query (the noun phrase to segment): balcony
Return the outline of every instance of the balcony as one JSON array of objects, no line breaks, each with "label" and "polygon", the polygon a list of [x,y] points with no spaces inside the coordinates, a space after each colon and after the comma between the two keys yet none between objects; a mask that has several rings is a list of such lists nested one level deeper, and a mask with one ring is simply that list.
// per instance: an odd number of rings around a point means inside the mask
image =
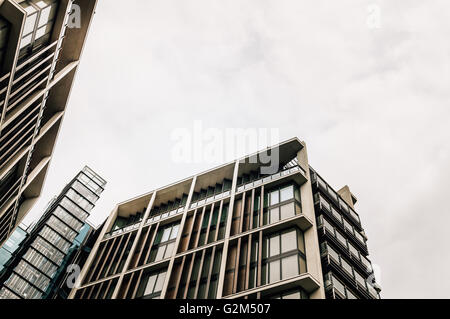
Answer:
[{"label": "balcony", "polygon": [[292,177],[296,181],[298,185],[302,185],[307,180],[305,171],[299,165],[295,165],[297,166],[290,167],[271,175],[265,177],[259,178],[253,181],[241,184],[237,188],[236,193],[238,193],[266,184],[279,180],[286,177]]},{"label": "balcony", "polygon": [[108,239],[115,236],[127,233],[138,228],[139,228],[141,222],[137,222],[137,223],[121,228],[110,232],[106,233],[103,239],[104,240]]},{"label": "balcony", "polygon": [[229,190],[222,192],[214,195],[214,194],[209,196],[209,197],[204,198],[191,203],[190,208],[194,208],[203,206],[203,205],[207,204],[226,198],[231,195],[231,191]]},{"label": "balcony", "polygon": [[[362,251],[363,251],[365,255],[368,255],[368,251],[365,239],[358,231],[358,230],[351,225],[342,214],[337,211],[332,205],[319,194],[316,194],[315,199],[315,206],[316,214],[319,215],[319,211],[323,213],[330,220],[336,225],[339,230],[341,235],[345,234],[349,236],[345,236]],[[336,235],[333,236],[336,237]]]},{"label": "balcony", "polygon": [[312,171],[311,177],[312,179],[312,183],[313,187],[321,191],[324,196],[341,211],[345,213],[346,217],[348,217],[351,222],[354,223],[355,227],[361,232],[362,228],[359,216],[352,208],[348,206],[338,193],[333,190],[318,174]]},{"label": "balcony", "polygon": [[203,205],[212,203],[219,200],[227,198],[231,195],[231,187],[232,183],[230,179],[226,178],[221,181],[213,186],[206,186],[193,194],[190,206],[190,208],[194,208],[203,206]]},{"label": "balcony", "polygon": [[164,220],[176,215],[178,215],[184,212],[185,206],[181,207],[178,207],[180,208],[172,210],[169,212],[167,212],[149,217],[147,221],[146,220],[145,225],[148,225],[158,221]]}]

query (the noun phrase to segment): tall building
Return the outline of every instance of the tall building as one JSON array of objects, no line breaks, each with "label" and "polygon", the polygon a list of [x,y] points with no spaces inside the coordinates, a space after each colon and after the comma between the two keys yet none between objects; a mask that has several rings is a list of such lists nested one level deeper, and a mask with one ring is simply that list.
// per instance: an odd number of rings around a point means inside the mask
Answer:
[{"label": "tall building", "polygon": [[7,239],[35,203],[40,195],[58,133],[61,124],[88,30],[95,8],[96,0],[15,0],[0,0],[0,245]]},{"label": "tall building", "polygon": [[345,186],[336,192],[317,172],[310,168],[319,239],[325,289],[327,298],[336,299],[378,299],[381,288],[375,281],[372,265],[368,258],[367,238],[362,227],[359,215],[355,212],[354,205],[357,201],[355,196],[350,191],[349,187]]},{"label": "tall building", "polygon": [[20,224],[16,229],[0,248],[0,273],[3,269],[5,264],[9,261],[13,254],[19,247],[20,243],[25,239],[28,233],[27,232],[24,226],[23,228]]},{"label": "tall building", "polygon": [[106,183],[101,177],[89,168],[85,166],[49,205],[43,215],[36,224],[5,266],[4,270],[0,274],[0,299],[38,299],[43,298],[52,293],[56,282],[62,270],[67,268],[67,263],[65,259],[71,251],[71,248],[79,246],[83,242],[91,228],[86,225],[86,220],[103,190]]},{"label": "tall building", "polygon": [[[355,199],[346,188],[331,199],[326,191],[331,190],[309,165],[306,147],[299,139],[294,138],[273,147],[158,189],[117,205],[105,223],[70,296],[75,299],[110,298],[177,298],[200,299],[209,298],[244,299],[277,298],[379,298],[367,285],[372,279],[365,236],[351,201]],[[326,223],[334,211],[341,217],[329,221],[330,229]],[[329,206],[324,207],[325,199]]]},{"label": "tall building", "polygon": [[71,291],[72,286],[76,277],[74,276],[75,272],[79,270],[83,266],[87,259],[91,250],[97,239],[100,233],[100,229],[91,225],[86,223],[72,244],[57,272],[42,298],[45,299],[67,299]]}]

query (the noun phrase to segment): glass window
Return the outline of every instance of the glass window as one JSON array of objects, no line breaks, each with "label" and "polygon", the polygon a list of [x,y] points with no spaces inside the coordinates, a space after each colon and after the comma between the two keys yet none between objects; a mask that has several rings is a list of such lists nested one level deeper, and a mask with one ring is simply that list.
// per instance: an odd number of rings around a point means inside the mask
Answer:
[{"label": "glass window", "polygon": [[345,291],[345,286],[338,280],[333,276],[332,277],[333,287],[341,294],[344,296],[346,296]]},{"label": "glass window", "polygon": [[[34,14],[28,15],[28,16],[25,21],[25,24],[23,30],[23,35],[27,35],[31,33],[34,29],[36,21],[37,15],[35,12]],[[29,6],[26,8],[30,9],[26,11],[34,12],[36,11],[33,7]]]},{"label": "glass window", "polygon": [[290,252],[288,251],[296,250],[297,248],[297,234],[296,230],[293,230],[288,232],[282,233],[281,238],[281,253]]},{"label": "glass window", "polygon": [[67,192],[66,196],[83,209],[89,212],[93,207],[93,204],[89,202],[83,197],[72,189],[69,189]]},{"label": "glass window", "polygon": [[39,236],[34,240],[34,241],[31,246],[41,253],[56,264],[60,264],[65,256],[63,252],[61,252]]},{"label": "glass window", "polygon": [[159,298],[165,279],[166,275],[166,271],[160,271],[158,272],[153,272],[148,274],[142,281],[137,294],[138,298],[141,297],[152,299],[155,298]]},{"label": "glass window", "polygon": [[346,259],[341,258],[341,264],[344,269],[353,277],[353,270],[349,263],[346,261],[344,260]]},{"label": "glass window", "polygon": [[83,223],[82,223],[76,219],[71,215],[65,211],[62,207],[58,206],[55,210],[53,214],[56,216],[66,224],[76,231],[78,232],[80,230],[83,225]]},{"label": "glass window", "polygon": [[280,207],[281,216],[281,220],[296,216],[295,215],[295,211],[294,202],[291,202],[291,203],[284,205]]},{"label": "glass window", "polygon": [[353,234],[353,227],[345,218],[343,219],[345,228]]},{"label": "glass window", "polygon": [[300,191],[298,187],[295,187],[294,192],[295,199],[300,202],[301,202],[301,198]]},{"label": "glass window", "polygon": [[297,233],[298,244],[298,248],[301,252],[305,254],[305,249],[304,236],[303,232],[299,231]]},{"label": "glass window", "polygon": [[295,214],[297,215],[301,215],[302,213],[301,206],[297,203],[295,203]]},{"label": "glass window", "polygon": [[343,209],[345,212],[349,212],[348,205],[341,199],[339,199],[339,202],[342,210]]},{"label": "glass window", "polygon": [[162,290],[165,278],[166,273],[165,271],[161,273],[158,276],[156,283],[155,282],[154,292],[156,291],[160,291]]},{"label": "glass window", "polygon": [[359,286],[363,288],[364,289],[366,289],[366,282],[364,278],[357,272],[355,270],[355,277],[357,281],[358,285]]},{"label": "glass window", "polygon": [[331,198],[332,198],[336,201],[338,201],[338,197],[336,193],[329,187],[328,190],[328,192]]},{"label": "glass window", "polygon": [[333,207],[331,207],[331,211],[334,217],[342,223],[342,217],[340,213],[336,211]]},{"label": "glass window", "polygon": [[358,260],[359,258],[359,251],[350,243],[348,243],[348,245],[349,249],[353,256],[354,255]]},{"label": "glass window", "polygon": [[288,257],[283,258],[281,263],[282,271],[282,279],[290,278],[298,275],[299,273],[298,266],[298,262],[297,255],[293,255]]},{"label": "glass window", "polygon": [[41,12],[39,22],[39,26],[46,24],[51,20],[53,20],[56,14],[57,4],[57,2],[53,0],[40,0],[36,2],[36,5],[42,9]]},{"label": "glass window", "polygon": [[24,48],[25,47],[31,43],[32,38],[32,34],[30,34],[22,38],[21,42],[20,43],[20,49]]},{"label": "glass window", "polygon": [[167,247],[165,252],[164,255],[163,259],[168,258],[172,256],[173,249],[175,244],[176,243],[172,242],[168,244],[167,244],[166,248]]},{"label": "glass window", "polygon": [[331,209],[331,207],[329,203],[321,196],[319,196],[321,205],[322,205],[322,207],[330,211]]},{"label": "glass window", "polygon": [[355,231],[354,234],[357,239],[362,243],[365,244],[365,241],[363,236],[357,231]]},{"label": "glass window", "polygon": [[334,228],[327,220],[322,217],[323,224],[326,229],[331,233],[334,234]]},{"label": "glass window", "polygon": [[336,237],[341,244],[343,244],[346,248],[347,246],[347,241],[346,239],[340,232],[336,231]]},{"label": "glass window", "polygon": [[325,190],[327,189],[327,185],[326,184],[322,179],[321,177],[317,176],[317,179],[319,186]]},{"label": "glass window", "polygon": [[66,197],[65,197],[61,200],[60,205],[63,207],[68,211],[79,219],[83,221],[87,219],[89,215],[88,213],[87,213],[81,208],[74,203],[69,199]]},{"label": "glass window", "polygon": [[279,202],[279,194],[278,190],[271,192],[270,195],[270,205],[278,204]]},{"label": "glass window", "polygon": [[368,284],[367,287],[369,292],[372,296],[373,297],[377,299],[379,298],[378,292],[376,290],[372,285]]},{"label": "glass window", "polygon": [[171,231],[171,228],[169,227],[167,228],[165,228],[163,232],[162,239],[161,237],[161,242],[165,242],[165,241],[169,240],[170,235]]},{"label": "glass window", "polygon": [[331,257],[339,264],[340,263],[339,258],[339,254],[333,249],[328,245],[327,244],[327,249],[328,253],[330,256]]},{"label": "glass window", "polygon": [[291,184],[290,186],[283,188],[280,191],[280,202],[281,202],[292,199],[294,195],[293,187]]},{"label": "glass window", "polygon": [[71,245],[71,242],[68,241],[52,229],[47,226],[44,226],[40,232],[39,234],[50,242],[60,250],[64,252],[67,252]]},{"label": "glass window", "polygon": [[179,228],[179,224],[178,224],[174,226],[173,225],[172,231],[170,237],[170,239],[175,239],[177,236]]},{"label": "glass window", "polygon": [[155,283],[158,275],[156,274],[152,275],[148,278],[147,284],[144,291],[144,295],[148,295],[152,293],[153,293]]},{"label": "glass window", "polygon": [[67,239],[68,241],[72,242],[75,238],[77,235],[77,233],[64,224],[54,216],[50,216],[50,217],[46,223],[63,237]]},{"label": "glass window", "polygon": [[360,221],[359,217],[353,209],[348,210],[350,211],[350,215],[356,220],[360,223]]},{"label": "glass window", "polygon": [[158,247],[157,250],[155,259],[152,261],[158,261],[163,259],[165,254],[166,246],[167,245],[162,245]]},{"label": "glass window", "polygon": [[370,261],[362,255],[360,255],[361,259],[361,262],[366,266],[368,271],[371,272],[372,270],[372,266]]},{"label": "glass window", "polygon": [[269,263],[269,283],[272,283],[280,280],[280,260],[276,260]]},{"label": "glass window", "polygon": [[270,209],[270,221],[268,222],[272,223],[276,222],[280,220],[279,211],[279,207],[274,208]]},{"label": "glass window", "polygon": [[279,236],[274,236],[270,238],[269,243],[269,257],[275,256],[280,254],[280,249]]},{"label": "glass window", "polygon": [[272,282],[298,275],[301,272],[306,272],[306,261],[304,255],[303,256],[304,247],[299,249],[298,247],[303,245],[303,237],[301,231],[295,228],[290,229],[265,238],[263,246],[263,257],[262,272],[263,284]]},{"label": "glass window", "polygon": [[37,29],[35,36],[37,40],[38,39],[49,33],[50,33],[51,29],[52,29],[52,25],[50,23],[49,25],[45,25]]},{"label": "glass window", "polygon": [[358,299],[352,292],[347,289],[346,292],[347,290],[347,299]]},{"label": "glass window", "polygon": [[72,188],[74,189],[80,194],[88,200],[89,202],[94,203],[98,200],[98,196],[88,188],[80,182],[78,180],[73,183]]}]

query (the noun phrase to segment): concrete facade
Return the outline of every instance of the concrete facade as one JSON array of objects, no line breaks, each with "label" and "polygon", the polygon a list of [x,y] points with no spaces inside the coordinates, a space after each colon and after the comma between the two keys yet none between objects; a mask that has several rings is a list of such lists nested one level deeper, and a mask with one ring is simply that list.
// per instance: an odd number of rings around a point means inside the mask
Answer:
[{"label": "concrete facade", "polygon": [[59,132],[74,79],[96,4],[96,0],[65,0],[23,1],[5,0],[0,2],[0,159],[0,246],[20,223],[39,198],[51,159],[56,141]]},{"label": "concrete facade", "polygon": [[[328,293],[334,286],[326,281],[328,273],[327,264],[323,262],[323,227],[317,223],[321,215],[317,205],[317,178],[308,161],[306,145],[296,137],[271,148],[245,157],[118,204],[110,214],[81,272],[69,297],[76,299],[181,298],[202,299],[206,298],[247,299],[274,298],[306,298],[321,299],[335,296]],[[260,159],[277,151],[279,160],[274,171],[270,173],[262,173],[266,163]]]}]

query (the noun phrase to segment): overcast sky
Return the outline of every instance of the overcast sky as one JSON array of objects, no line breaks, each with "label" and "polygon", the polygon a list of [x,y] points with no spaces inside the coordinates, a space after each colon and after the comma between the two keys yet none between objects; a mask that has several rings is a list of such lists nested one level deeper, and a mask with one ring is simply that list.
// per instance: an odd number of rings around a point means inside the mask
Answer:
[{"label": "overcast sky", "polygon": [[367,234],[371,260],[381,268],[382,297],[450,297],[447,287],[450,281],[445,272],[450,267],[449,240],[450,208],[445,201],[450,187],[450,62],[449,0],[419,1],[408,0],[384,1],[343,0],[339,1],[258,0],[132,1],[100,0],[98,6],[41,199],[27,219],[38,216],[47,203],[86,163],[108,180],[107,188],[95,209],[94,221],[98,222],[107,216],[117,203],[215,166],[210,163],[174,163],[172,153],[174,141],[171,136],[176,128],[193,129],[196,120],[206,128],[278,128],[280,141],[296,136],[307,143],[310,163],[336,190],[347,183],[358,199],[357,207]]}]

